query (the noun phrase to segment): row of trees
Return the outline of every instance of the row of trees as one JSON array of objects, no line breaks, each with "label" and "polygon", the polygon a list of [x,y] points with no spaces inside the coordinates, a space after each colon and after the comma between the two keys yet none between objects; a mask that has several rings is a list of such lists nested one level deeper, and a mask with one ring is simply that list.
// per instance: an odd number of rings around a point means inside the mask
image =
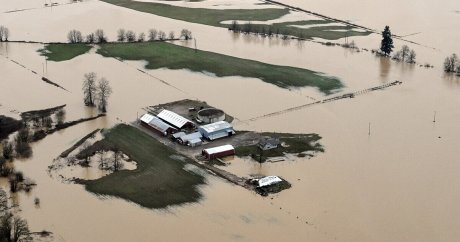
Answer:
[{"label": "row of trees", "polygon": [[83,88],[82,86],[84,97],[84,101],[85,105],[90,106],[96,106],[96,103],[100,111],[105,113],[107,111],[108,99],[112,92],[112,90],[109,81],[103,77],[96,82],[97,78],[97,74],[93,72],[84,74]]},{"label": "row of trees", "polygon": [[0,25],[0,42],[7,41],[8,41],[9,35],[9,29],[6,27],[2,25]]},{"label": "row of trees", "polygon": [[[148,41],[163,40],[172,40],[176,38],[175,32],[171,31],[168,36],[164,31],[158,31],[155,29],[149,29],[147,37],[144,32],[137,34],[131,30],[119,29],[117,33],[117,42],[143,42],[147,39]],[[80,31],[74,29],[68,32],[67,38],[69,43],[105,43],[109,41],[103,30],[101,29],[96,30],[94,33],[90,33],[85,38]],[[182,29],[179,37],[185,39],[183,40],[188,40],[192,39],[192,32],[187,29]]]},{"label": "row of trees", "polygon": [[456,72],[458,76],[459,74],[460,76],[460,61],[457,55],[455,53],[450,56],[446,57],[445,61],[444,62],[444,71],[449,73],[453,73]]},{"label": "row of trees", "polygon": [[82,42],[91,43],[104,43],[108,42],[108,38],[107,37],[102,29],[98,29],[93,33],[88,34],[84,38],[80,31],[74,29],[74,30],[69,31],[68,35],[67,36],[68,42],[73,43],[84,43]]},{"label": "row of trees", "polygon": [[[281,33],[279,28],[276,28],[272,25],[267,26],[255,25],[250,22],[245,23],[242,25],[238,23],[238,22],[234,20],[228,29],[234,32],[239,33],[249,34],[252,33],[260,35],[265,37],[266,36],[271,37],[275,36],[277,37],[282,36],[283,39],[287,39],[289,34],[285,32]],[[299,34],[299,38],[303,39],[301,32]]]},{"label": "row of trees", "polygon": [[403,45],[401,49],[402,50],[397,51],[393,57],[394,60],[401,61],[409,63],[415,63],[416,61],[416,55],[415,51],[410,49],[407,45]]}]

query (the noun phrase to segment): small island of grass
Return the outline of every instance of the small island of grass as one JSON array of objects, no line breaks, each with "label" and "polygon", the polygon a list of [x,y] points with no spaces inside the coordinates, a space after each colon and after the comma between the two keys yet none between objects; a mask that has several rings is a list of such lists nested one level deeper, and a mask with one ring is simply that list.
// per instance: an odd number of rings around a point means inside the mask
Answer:
[{"label": "small island of grass", "polygon": [[81,43],[73,44],[59,44],[55,43],[57,44],[48,44],[42,49],[38,50],[38,51],[42,56],[46,56],[48,61],[53,61],[57,62],[70,60],[78,56],[86,53],[92,48],[90,45]]}]

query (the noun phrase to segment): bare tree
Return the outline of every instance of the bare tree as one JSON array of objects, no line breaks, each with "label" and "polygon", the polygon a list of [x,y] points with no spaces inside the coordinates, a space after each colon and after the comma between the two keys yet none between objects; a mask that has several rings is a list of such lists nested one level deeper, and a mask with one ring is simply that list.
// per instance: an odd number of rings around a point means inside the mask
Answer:
[{"label": "bare tree", "polygon": [[240,26],[236,20],[232,21],[232,23],[230,29],[231,30],[235,32],[239,32],[240,30]]},{"label": "bare tree", "polygon": [[456,54],[452,54],[452,55],[446,58],[444,62],[444,71],[447,72],[455,72],[458,67],[459,60],[457,55]]},{"label": "bare tree", "polygon": [[156,29],[151,29],[149,30],[149,34],[148,38],[149,36],[149,41],[154,41],[156,39],[158,32]]},{"label": "bare tree", "polygon": [[105,35],[104,31],[101,29],[97,29],[95,32],[95,41],[98,43],[106,43],[108,40],[106,36]]},{"label": "bare tree", "polygon": [[416,52],[413,50],[411,50],[408,55],[407,60],[408,63],[415,63],[416,61]]},{"label": "bare tree", "polygon": [[91,44],[95,42],[95,37],[94,33],[91,33],[86,36],[86,41],[87,43],[91,43]]},{"label": "bare tree", "polygon": [[0,27],[0,42],[7,41],[8,41],[9,35],[9,29],[6,27],[2,25]]},{"label": "bare tree", "polygon": [[113,163],[112,167],[114,171],[118,171],[123,168],[122,157],[122,152],[117,149],[114,149],[113,162]]},{"label": "bare tree", "polygon": [[166,38],[166,33],[163,31],[159,31],[158,34],[160,40],[165,40]]},{"label": "bare tree", "polygon": [[141,32],[138,36],[138,37],[137,41],[140,42],[144,42],[145,40],[145,36],[144,32]]},{"label": "bare tree", "polygon": [[401,51],[401,60],[404,61],[408,58],[410,52],[410,48],[406,45],[403,45]]},{"label": "bare tree", "polygon": [[126,32],[126,38],[128,42],[134,42],[136,39],[136,35],[133,31],[129,30]]},{"label": "bare tree", "polygon": [[127,32],[123,29],[119,29],[117,33],[117,41],[122,42],[124,42],[126,38],[125,33]]},{"label": "bare tree", "polygon": [[101,78],[98,83],[97,89],[98,105],[100,111],[104,113],[107,111],[108,99],[112,92],[109,81],[107,79],[103,78]]},{"label": "bare tree", "polygon": [[12,219],[13,223],[12,224],[12,236],[11,241],[16,242],[20,242],[31,241],[29,228],[26,220],[23,219],[16,216],[15,215]]},{"label": "bare tree", "polygon": [[84,95],[84,101],[85,105],[90,106],[94,106],[94,102],[96,90],[96,80],[97,76],[96,73],[92,72],[88,73],[87,72],[84,76],[83,87],[82,87]]},{"label": "bare tree", "polygon": [[60,109],[55,115],[55,117],[57,121],[58,124],[62,124],[64,122],[65,116],[66,113],[64,109]]},{"label": "bare tree", "polygon": [[105,155],[104,151],[100,151],[98,152],[99,154],[99,161],[98,159],[99,164],[99,168],[101,169],[105,169],[106,167],[106,162]]},{"label": "bare tree", "polygon": [[175,39],[175,35],[174,31],[170,31],[169,35],[169,39],[171,40]]},{"label": "bare tree", "polygon": [[185,39],[183,40],[187,40],[192,39],[192,32],[190,30],[186,29],[182,29],[181,32],[181,37]]},{"label": "bare tree", "polygon": [[83,42],[83,38],[81,32],[77,30],[72,30],[68,33],[67,37],[69,42],[72,43],[79,43]]},{"label": "bare tree", "polygon": [[11,159],[13,154],[13,147],[12,143],[7,141],[3,141],[2,144],[3,149],[2,154],[5,159]]}]

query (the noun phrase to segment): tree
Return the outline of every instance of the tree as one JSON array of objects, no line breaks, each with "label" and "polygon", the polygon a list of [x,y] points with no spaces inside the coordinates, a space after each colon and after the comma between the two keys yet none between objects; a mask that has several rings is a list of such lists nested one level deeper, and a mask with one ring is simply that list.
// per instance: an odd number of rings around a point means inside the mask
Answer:
[{"label": "tree", "polygon": [[122,157],[122,152],[117,149],[114,149],[113,162],[113,167],[112,167],[114,171],[118,171],[123,168]]},{"label": "tree", "polygon": [[408,58],[410,52],[410,48],[406,45],[403,45],[401,51],[401,60],[404,61]]},{"label": "tree", "polygon": [[169,35],[169,39],[171,40],[175,39],[175,35],[174,31],[170,31]]},{"label": "tree", "polygon": [[409,53],[407,61],[409,63],[415,63],[416,61],[416,52],[413,50],[412,49]]},{"label": "tree", "polygon": [[95,37],[94,33],[91,33],[87,35],[86,38],[86,42],[91,44],[95,42]]},{"label": "tree", "polygon": [[159,39],[161,40],[165,40],[166,38],[166,33],[163,31],[159,31],[158,36],[159,34]]},{"label": "tree", "polygon": [[144,32],[141,32],[138,36],[138,37],[137,41],[140,42],[144,42],[145,40],[145,36]]},{"label": "tree", "polygon": [[29,228],[27,223],[25,220],[13,215],[8,211],[4,216],[1,217],[0,224],[0,241],[11,242],[20,242],[31,241]]},{"label": "tree", "polygon": [[186,29],[182,29],[181,32],[181,37],[185,39],[183,40],[187,40],[192,39],[192,32],[190,30]]},{"label": "tree", "polygon": [[64,121],[66,113],[64,109],[60,109],[55,115],[55,117],[57,121],[58,124],[62,124]]},{"label": "tree", "polygon": [[381,48],[380,49],[384,54],[388,56],[392,51],[394,47],[393,43],[392,36],[389,26],[386,26],[382,34]]},{"label": "tree", "polygon": [[88,73],[87,72],[84,76],[83,87],[82,87],[84,95],[84,101],[85,105],[90,106],[94,106],[94,101],[96,90],[96,80],[97,76],[96,73],[92,72]]},{"label": "tree", "polygon": [[149,41],[154,41],[156,39],[158,32],[156,29],[150,29],[148,35]]},{"label": "tree", "polygon": [[104,155],[104,151],[100,151],[98,152],[99,154],[99,158],[98,163],[99,161],[99,167],[100,169],[104,169],[106,166],[106,160]]},{"label": "tree", "polygon": [[126,32],[126,38],[128,42],[134,42],[136,39],[136,35],[133,31],[129,30]]},{"label": "tree", "polygon": [[81,32],[77,30],[72,30],[68,33],[67,37],[69,42],[72,43],[79,43],[83,42],[83,38]]},{"label": "tree", "polygon": [[251,22],[247,22],[249,23],[244,24],[243,28],[243,32],[247,34],[250,34],[248,33],[252,32],[253,28]]},{"label": "tree", "polygon": [[101,29],[97,29],[95,32],[95,41],[98,43],[106,43],[108,40],[106,36],[105,35],[104,31]]},{"label": "tree", "polygon": [[7,42],[9,37],[9,29],[4,26],[0,26],[0,42],[5,41]]},{"label": "tree", "polygon": [[235,20],[233,21],[232,22],[230,29],[231,30],[235,32],[239,32],[240,31],[240,27],[237,21]]},{"label": "tree", "polygon": [[458,61],[459,62],[458,56],[456,54],[452,54],[452,55],[446,58],[444,62],[444,71],[447,72],[455,72],[457,68],[458,71],[459,65]]},{"label": "tree", "polygon": [[12,158],[13,152],[13,146],[10,142],[6,141],[4,141],[3,143],[2,141],[3,152],[2,150],[3,156],[6,160],[7,158],[7,160]]},{"label": "tree", "polygon": [[127,32],[123,29],[119,29],[117,33],[117,41],[122,42],[124,42],[126,38],[125,33]]},{"label": "tree", "polygon": [[108,80],[104,78],[101,78],[98,83],[97,89],[98,105],[100,111],[104,113],[106,112],[107,105],[108,103],[108,99],[112,92],[112,90],[111,88]]}]

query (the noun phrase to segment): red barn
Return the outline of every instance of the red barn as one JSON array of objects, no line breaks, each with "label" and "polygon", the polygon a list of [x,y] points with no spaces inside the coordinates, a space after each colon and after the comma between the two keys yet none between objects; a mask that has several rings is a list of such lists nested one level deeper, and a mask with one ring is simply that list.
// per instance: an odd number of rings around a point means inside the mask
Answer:
[{"label": "red barn", "polygon": [[226,156],[235,155],[235,150],[233,146],[231,145],[224,145],[222,146],[205,149],[202,151],[202,155],[206,157],[206,159],[210,160],[218,158],[221,158]]}]

